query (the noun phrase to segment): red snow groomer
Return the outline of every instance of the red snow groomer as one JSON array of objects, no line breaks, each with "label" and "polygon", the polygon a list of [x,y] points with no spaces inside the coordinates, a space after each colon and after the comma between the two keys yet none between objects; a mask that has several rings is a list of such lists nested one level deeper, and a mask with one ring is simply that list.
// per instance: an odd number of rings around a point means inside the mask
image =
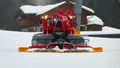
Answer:
[{"label": "red snow groomer", "polygon": [[32,46],[26,47],[19,47],[18,51],[21,52],[63,52],[61,53],[68,52],[66,53],[71,52],[102,52],[102,48],[100,47],[93,47],[88,45],[86,40],[82,37],[80,35],[80,30],[76,30],[74,27],[75,16],[73,11],[69,10],[68,11],[64,11],[64,12],[60,10],[58,13],[51,16],[47,16],[47,15],[43,17],[43,21],[42,32],[44,33],[35,34],[32,39]]}]

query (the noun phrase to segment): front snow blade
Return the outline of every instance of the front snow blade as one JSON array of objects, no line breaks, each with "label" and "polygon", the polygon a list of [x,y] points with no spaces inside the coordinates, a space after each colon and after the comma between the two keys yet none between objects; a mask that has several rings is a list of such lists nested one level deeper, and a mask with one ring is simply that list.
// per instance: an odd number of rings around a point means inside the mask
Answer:
[{"label": "front snow blade", "polygon": [[103,51],[102,47],[94,47],[93,50],[95,52],[103,52]]},{"label": "front snow blade", "polygon": [[45,49],[33,49],[35,48],[32,49],[28,47],[19,47],[18,50],[18,52],[33,52],[46,53],[89,53],[94,52],[92,53],[97,52],[103,52],[103,51],[102,47],[93,47],[91,52],[91,50],[83,49],[77,50],[79,49],[67,50],[64,51],[63,49],[63,51],[59,50]]},{"label": "front snow blade", "polygon": [[19,47],[18,50],[18,52],[27,52],[29,48],[27,47]]}]

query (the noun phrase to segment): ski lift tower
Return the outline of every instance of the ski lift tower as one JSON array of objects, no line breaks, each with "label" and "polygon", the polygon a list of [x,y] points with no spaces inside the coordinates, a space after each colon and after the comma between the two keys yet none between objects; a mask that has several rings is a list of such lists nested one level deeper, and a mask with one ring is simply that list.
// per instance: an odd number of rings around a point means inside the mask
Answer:
[{"label": "ski lift tower", "polygon": [[73,24],[75,24],[75,28],[79,30],[80,30],[81,19],[82,9],[82,0],[75,0],[74,12],[76,17],[75,23]]}]

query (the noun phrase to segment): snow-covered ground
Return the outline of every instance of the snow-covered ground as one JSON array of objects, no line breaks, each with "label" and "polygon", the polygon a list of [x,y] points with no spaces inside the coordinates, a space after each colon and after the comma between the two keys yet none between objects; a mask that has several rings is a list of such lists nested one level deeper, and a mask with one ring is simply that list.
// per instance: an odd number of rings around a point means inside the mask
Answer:
[{"label": "snow-covered ground", "polygon": [[30,42],[32,38],[32,36],[36,33],[22,32],[6,31],[0,30],[0,63],[0,68],[120,68],[120,58],[119,60],[120,54],[120,38],[108,38],[90,37],[85,37],[90,39],[90,45],[95,46],[99,46],[103,47],[104,51],[105,52],[99,53],[66,53],[65,54],[59,53],[21,53],[17,52],[17,48],[20,46],[29,46],[31,44]]},{"label": "snow-covered ground", "polygon": [[104,26],[103,28],[102,26],[102,31],[81,31],[81,35],[100,35],[113,34],[120,34],[120,29],[115,28],[106,26]]}]

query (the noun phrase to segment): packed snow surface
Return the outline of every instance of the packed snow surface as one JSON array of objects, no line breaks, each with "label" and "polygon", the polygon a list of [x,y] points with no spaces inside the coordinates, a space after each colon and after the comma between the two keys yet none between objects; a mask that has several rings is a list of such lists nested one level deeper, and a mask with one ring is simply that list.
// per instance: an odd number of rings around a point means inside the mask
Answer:
[{"label": "packed snow surface", "polygon": [[36,33],[22,32],[6,31],[0,30],[0,63],[0,67],[3,68],[120,68],[120,58],[119,60],[120,54],[120,38],[108,38],[90,37],[84,37],[90,39],[90,45],[95,46],[99,46],[103,47],[104,51],[101,53],[64,53],[66,54],[58,53],[21,53],[17,52],[18,47],[23,46],[30,46],[31,44],[31,42],[32,36]]}]

